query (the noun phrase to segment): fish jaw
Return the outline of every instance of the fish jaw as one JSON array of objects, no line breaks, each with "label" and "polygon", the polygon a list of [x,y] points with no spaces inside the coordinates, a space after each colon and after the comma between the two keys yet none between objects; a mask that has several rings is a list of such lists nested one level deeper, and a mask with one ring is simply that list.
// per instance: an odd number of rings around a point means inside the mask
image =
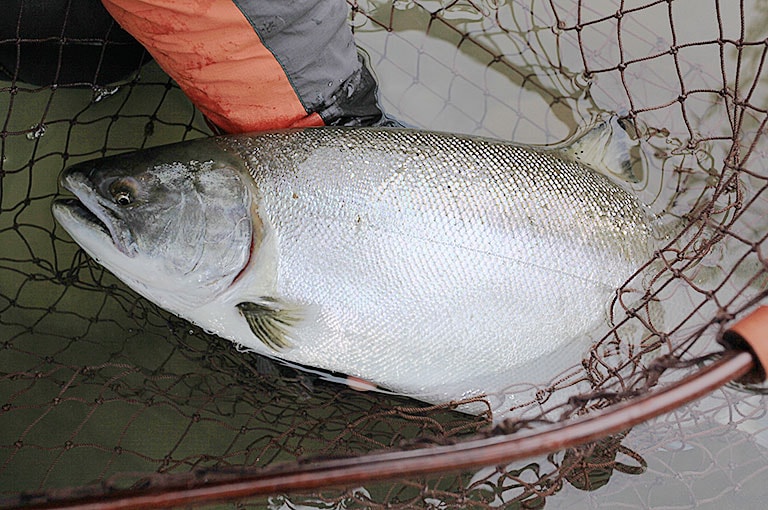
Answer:
[{"label": "fish jaw", "polygon": [[[109,239],[99,238],[100,243],[93,244],[88,251],[98,251],[102,249],[102,244],[110,244],[121,253],[128,257],[134,257],[136,253],[136,245],[128,225],[119,217],[113,213],[108,205],[97,195],[91,192],[93,186],[88,177],[87,166],[81,165],[75,165],[62,173],[59,179],[61,187],[76,195],[77,201],[68,200],[54,207],[54,214],[68,233],[72,234],[70,228],[77,230],[80,236],[87,230],[94,229],[108,233]],[[57,208],[65,225],[56,214]],[[75,240],[79,239],[73,236]]]},{"label": "fish jaw", "polygon": [[52,211],[55,219],[80,246],[93,258],[99,263],[104,265],[105,261],[121,256],[126,257],[131,256],[123,249],[119,248],[108,226],[102,221],[90,209],[83,206],[82,202],[76,199],[57,199],[52,206]]},{"label": "fish jaw", "polygon": [[[167,275],[154,263],[139,254],[129,254],[120,249],[106,225],[100,221],[96,215],[76,199],[60,199],[53,202],[52,211],[55,219],[88,255],[119,278],[135,291],[165,308],[180,315],[188,316],[190,307],[180,302],[177,294],[171,292],[165,293],[158,290],[170,286]],[[151,287],[144,282],[154,282]]]}]

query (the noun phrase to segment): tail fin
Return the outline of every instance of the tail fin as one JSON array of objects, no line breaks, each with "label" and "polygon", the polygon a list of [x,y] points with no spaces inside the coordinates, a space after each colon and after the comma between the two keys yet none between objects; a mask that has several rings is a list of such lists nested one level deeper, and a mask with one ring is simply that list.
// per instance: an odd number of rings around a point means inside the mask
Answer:
[{"label": "tail fin", "polygon": [[612,179],[619,179],[626,182],[635,183],[640,180],[633,170],[631,150],[639,143],[631,139],[618,117],[614,115],[610,119],[601,122],[574,141],[568,145],[560,149],[561,156],[568,160],[577,162]]}]

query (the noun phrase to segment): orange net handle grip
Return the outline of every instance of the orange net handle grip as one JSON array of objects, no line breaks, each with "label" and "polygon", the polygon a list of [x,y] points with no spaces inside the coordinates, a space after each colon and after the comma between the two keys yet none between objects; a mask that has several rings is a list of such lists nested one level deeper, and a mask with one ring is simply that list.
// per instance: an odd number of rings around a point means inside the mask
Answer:
[{"label": "orange net handle grip", "polygon": [[750,383],[762,382],[766,380],[766,369],[768,365],[768,306],[761,306],[725,331],[720,342],[729,347],[748,351],[754,356],[754,368],[741,378],[739,382]]}]

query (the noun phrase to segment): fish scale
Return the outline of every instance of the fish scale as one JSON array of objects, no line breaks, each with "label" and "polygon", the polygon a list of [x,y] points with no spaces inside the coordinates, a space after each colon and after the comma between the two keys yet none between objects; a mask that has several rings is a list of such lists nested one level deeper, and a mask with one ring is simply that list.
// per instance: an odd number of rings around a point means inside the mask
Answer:
[{"label": "fish scale", "polygon": [[[300,133],[272,133],[268,151],[252,147],[262,140],[245,137],[228,138],[228,148],[251,162],[250,170],[263,197],[260,211],[278,234],[278,295],[290,302],[327,303],[334,320],[304,336],[313,338],[296,346],[294,361],[317,364],[370,379],[403,392],[417,385],[458,384],[466,375],[466,365],[494,374],[554,351],[562,342],[579,336],[602,312],[613,292],[650,254],[651,215],[642,204],[602,176],[546,153],[480,139],[450,137],[417,132],[308,130]],[[410,152],[393,164],[393,145],[412,147]],[[564,325],[561,316],[569,309],[584,315]],[[326,350],[327,339],[336,337],[344,347]],[[360,324],[375,324],[375,333],[357,331]],[[473,155],[473,171],[467,170],[465,154]],[[389,382],[406,378],[401,372],[414,374],[403,385]],[[373,363],[381,373],[371,378]],[[371,345],[379,347],[375,357],[370,354]],[[297,278],[309,266],[313,270]],[[541,336],[548,342],[532,341]]]},{"label": "fish scale", "polygon": [[[113,179],[129,173],[139,185],[152,182],[151,175],[181,165],[188,180],[206,184],[173,193],[197,193],[206,210],[200,225],[185,225],[185,232],[198,232],[199,259],[187,283],[174,283],[173,289],[195,284],[213,289],[229,286],[192,306],[145,281],[132,283],[136,270],[122,279],[167,309],[247,348],[293,362],[360,377],[394,391],[435,403],[483,394],[501,394],[520,379],[522,366],[540,368],[556,358],[586,350],[591,331],[606,320],[606,309],[615,292],[652,254],[657,220],[647,207],[610,180],[554,150],[543,150],[486,139],[410,130],[322,128],[249,135],[235,135],[153,149],[142,156],[116,156],[97,164],[98,171],[74,166],[61,180],[89,207],[109,207],[116,222],[130,230],[142,206],[154,222],[161,208],[138,202],[133,211],[108,204],[109,197],[87,197],[105,186],[87,180]],[[207,259],[219,265],[225,256],[207,237],[227,240],[227,260],[248,259],[247,266],[233,267],[229,274],[212,276],[204,271]],[[142,264],[157,268],[157,280],[171,279],[176,262],[138,254]],[[235,245],[243,226],[227,226],[229,217],[253,223],[253,247]],[[97,253],[97,258],[119,277],[126,260]],[[61,206],[56,216],[78,242],[78,230],[65,215]],[[162,203],[164,191],[142,190],[143,195]],[[84,239],[81,243],[92,255],[103,248]]]}]

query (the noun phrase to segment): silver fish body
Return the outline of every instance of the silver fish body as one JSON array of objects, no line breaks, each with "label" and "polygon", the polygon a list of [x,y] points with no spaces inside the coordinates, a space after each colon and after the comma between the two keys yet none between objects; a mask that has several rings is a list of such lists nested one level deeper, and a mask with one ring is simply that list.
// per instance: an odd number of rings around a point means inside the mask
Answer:
[{"label": "silver fish body", "polygon": [[411,130],[320,128],[198,140],[76,166],[63,173],[61,183],[80,200],[57,202],[53,210],[59,222],[94,257],[141,294],[210,331],[263,354],[368,380],[391,390],[436,403],[501,392],[519,377],[518,366],[537,366],[546,374],[547,359],[586,339],[596,324],[605,323],[608,304],[615,292],[652,254],[657,220],[640,201],[607,178],[555,152],[490,140]]}]

